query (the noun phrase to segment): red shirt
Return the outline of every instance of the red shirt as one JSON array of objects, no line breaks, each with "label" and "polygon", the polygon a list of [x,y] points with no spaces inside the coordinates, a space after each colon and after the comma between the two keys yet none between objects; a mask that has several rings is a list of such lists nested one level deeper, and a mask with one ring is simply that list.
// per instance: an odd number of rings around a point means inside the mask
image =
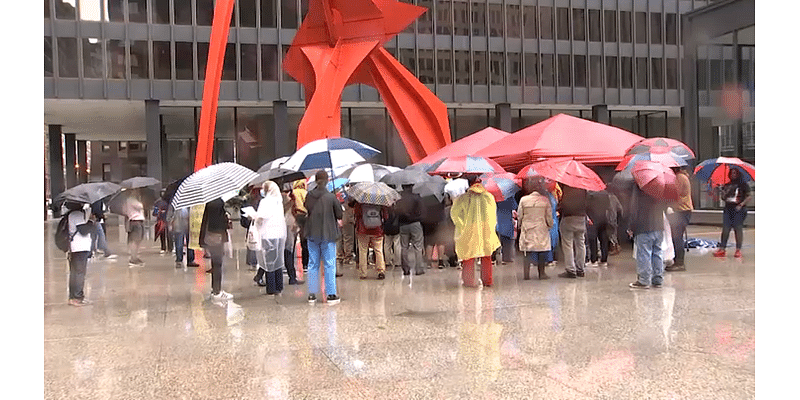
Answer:
[{"label": "red shirt", "polygon": [[[356,232],[360,234],[368,235],[373,236],[384,236],[383,228],[382,225],[376,228],[368,229],[363,225],[362,214],[363,216],[362,205],[363,204],[355,202],[354,213],[356,224]],[[388,219],[388,210],[384,206],[379,206],[381,209],[381,214],[382,220]]]}]

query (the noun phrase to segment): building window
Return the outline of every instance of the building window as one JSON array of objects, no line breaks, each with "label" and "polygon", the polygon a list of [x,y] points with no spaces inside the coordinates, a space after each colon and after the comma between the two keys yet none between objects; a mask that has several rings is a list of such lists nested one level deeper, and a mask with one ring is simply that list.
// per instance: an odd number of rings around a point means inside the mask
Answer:
[{"label": "building window", "polygon": [[197,25],[202,26],[211,26],[213,21],[214,4],[213,0],[195,0],[196,4],[196,20]]},{"label": "building window", "polygon": [[592,42],[601,42],[601,19],[600,10],[594,9],[589,9],[589,40]]},{"label": "building window", "polygon": [[192,8],[190,2],[185,4],[181,5],[177,2],[175,2],[174,12],[175,24],[180,25],[192,25]]},{"label": "building window", "polygon": [[502,4],[489,4],[489,16],[490,36],[495,37],[503,37],[504,33],[504,26],[503,28],[504,20],[504,10]]},{"label": "building window", "polygon": [[277,19],[276,0],[261,0],[260,7],[261,20],[260,23],[261,27],[275,28],[277,25]]},{"label": "building window", "polygon": [[604,24],[605,42],[617,42],[617,15],[615,10],[604,10]]},{"label": "building window", "polygon": [[257,45],[253,44],[241,44],[240,46],[241,55],[240,59],[241,65],[241,80],[246,81],[256,81],[258,74],[257,67],[258,69],[258,62]]},{"label": "building window", "polygon": [[90,78],[101,79],[103,76],[103,53],[101,44],[97,38],[82,39],[82,46],[84,69],[84,78]]},{"label": "building window", "polygon": [[[290,75],[289,75],[285,69],[281,68],[283,72],[282,76],[284,82],[292,82],[296,80]],[[282,60],[285,60],[288,52],[290,48],[290,45],[283,45],[281,46],[282,56]]]},{"label": "building window", "polygon": [[140,145],[138,142],[130,142],[128,145],[128,150],[132,152],[137,152],[141,150]]},{"label": "building window", "polygon": [[734,130],[732,125],[728,125],[724,126],[717,126],[720,148],[720,152],[731,152],[736,150]]},{"label": "building window", "polygon": [[619,15],[620,35],[620,42],[625,43],[632,43],[632,34],[631,15],[631,11],[620,11]]},{"label": "building window", "polygon": [[125,0],[107,0],[107,8],[106,10],[108,18],[111,22],[124,22],[124,4]]},{"label": "building window", "polygon": [[711,90],[720,90],[722,87],[722,76],[723,72],[722,67],[722,60],[710,60],[710,86]]},{"label": "building window", "polygon": [[602,56],[589,55],[590,69],[590,83],[591,87],[596,88],[603,88]]},{"label": "building window", "polygon": [[535,87],[539,85],[538,70],[539,61],[538,60],[538,54],[534,53],[525,53],[525,86]]},{"label": "building window", "polygon": [[197,52],[198,74],[198,80],[204,80],[206,75],[206,71],[209,48],[209,43],[203,43],[197,42]]},{"label": "building window", "polygon": [[620,67],[621,77],[621,88],[626,88],[628,89],[633,88],[633,59],[630,57],[620,57],[621,65],[621,69]]},{"label": "building window", "polygon": [[725,83],[732,83],[736,82],[736,74],[734,68],[734,61],[732,60],[724,60],[724,71]]},{"label": "building window", "polygon": [[667,89],[678,89],[678,66],[677,59],[673,58],[666,58],[666,75]]},{"label": "building window", "polygon": [[221,79],[231,81],[237,79],[236,74],[237,65],[237,60],[236,48],[235,43],[227,43],[224,56],[223,63],[223,68],[222,72]]},{"label": "building window", "polygon": [[138,23],[147,23],[147,0],[128,0],[128,12],[129,22]]},{"label": "building window", "polygon": [[606,86],[609,88],[615,88],[619,87],[618,80],[617,56],[606,56]]},{"label": "building window", "polygon": [[634,12],[635,19],[636,43],[643,44],[647,44],[647,30],[648,26],[647,21],[647,12]]},{"label": "building window", "polygon": [[553,39],[553,12],[552,7],[544,6],[539,7],[539,19],[541,27],[541,33],[540,37],[543,39]]},{"label": "building window", "polygon": [[108,62],[109,65],[107,69],[108,77],[110,79],[126,79],[125,49],[124,42],[120,40],[109,40],[107,44]]},{"label": "building window", "polygon": [[176,66],[176,80],[193,80],[193,43],[189,42],[175,42],[175,50],[176,58],[175,62]]},{"label": "building window", "polygon": [[535,39],[538,37],[537,30],[538,32],[536,7],[532,6],[524,6],[523,21],[524,38],[529,39]]},{"label": "building window", "polygon": [[446,35],[450,35],[452,31],[452,22],[451,5],[450,1],[444,0],[439,0],[437,3],[437,7],[436,11],[437,15],[436,22],[436,28],[437,34]]},{"label": "building window", "polygon": [[110,182],[112,178],[111,177],[111,164],[107,163],[103,163],[102,166],[102,180],[106,182]]},{"label": "building window", "polygon": [[437,80],[439,84],[452,84],[452,63],[451,54],[450,50],[437,50]]},{"label": "building window", "polygon": [[749,150],[755,150],[755,125],[754,127],[755,122],[746,122],[748,123],[743,123],[741,128],[742,130],[743,144],[743,148]]},{"label": "building window", "polygon": [[53,38],[48,36],[44,37],[44,77],[51,77],[54,75],[53,60]]},{"label": "building window", "polygon": [[454,31],[455,35],[468,36],[469,34],[469,20],[468,3],[464,2],[453,2],[453,13],[455,26],[454,27]]},{"label": "building window", "polygon": [[520,6],[516,5],[509,5],[506,11],[506,29],[508,37],[517,38],[521,37],[520,10]]},{"label": "building window", "polygon": [[708,65],[708,60],[704,59],[699,59],[697,62],[697,84],[699,90],[708,90],[709,86],[708,71],[709,63]]},{"label": "building window", "polygon": [[521,53],[508,53],[508,73],[509,85],[514,86],[520,86],[522,81],[521,72]]},{"label": "building window", "polygon": [[666,41],[666,44],[671,45],[677,45],[677,15],[674,13],[666,13],[665,16]]},{"label": "building window", "polygon": [[239,17],[239,27],[256,27],[256,0],[238,0],[237,4]]},{"label": "building window", "polygon": [[467,85],[470,84],[470,70],[470,53],[466,51],[455,50],[455,74],[456,84],[463,84]]},{"label": "building window", "polygon": [[118,143],[118,151],[127,151],[128,146],[128,142],[126,141],[121,141],[119,142]]},{"label": "building window", "polygon": [[571,69],[570,56],[561,54],[557,56],[558,66],[558,87],[571,87]]},{"label": "building window", "polygon": [[579,87],[586,87],[586,56],[582,55],[574,55],[575,76],[574,77],[574,86]]},{"label": "building window", "polygon": [[648,89],[648,79],[649,79],[647,58],[641,57],[636,57],[636,89]]},{"label": "building window", "polygon": [[661,13],[650,13],[651,25],[651,44],[662,44],[662,22]]},{"label": "building window", "polygon": [[78,78],[78,57],[77,38],[58,37],[56,42],[58,47],[59,76],[63,78]]},{"label": "building window", "polygon": [[554,54],[541,54],[541,66],[542,86],[549,87],[555,87],[554,58]]},{"label": "building window", "polygon": [[418,75],[416,68],[416,57],[414,53],[414,49],[401,48],[399,52],[399,59],[400,63],[404,65],[413,75]]},{"label": "building window", "polygon": [[76,15],[75,0],[70,1],[68,0],[54,0],[55,4],[56,18],[66,20],[76,20]]},{"label": "building window", "polygon": [[419,78],[421,83],[428,84],[435,84],[435,76],[434,57],[433,50],[419,50]]},{"label": "building window", "polygon": [[586,27],[585,10],[578,8],[574,8],[572,13],[573,21],[573,39],[577,41],[584,41],[586,36]]},{"label": "building window", "polygon": [[50,0],[44,0],[44,17],[45,19],[49,19],[50,17]]},{"label": "building window", "polygon": [[560,7],[556,8],[557,27],[556,25],[557,37],[558,40],[569,40],[569,32],[570,28],[569,21],[569,8]]},{"label": "building window", "polygon": [[486,56],[486,51],[475,51],[473,55],[473,71],[474,79],[473,83],[476,85],[486,85],[488,80],[488,72]]},{"label": "building window", "polygon": [[501,52],[490,52],[491,62],[491,85],[505,85],[505,65],[504,54]]},{"label": "building window", "polygon": [[170,24],[170,13],[169,0],[152,0],[153,6],[151,12],[152,13],[151,17],[154,24]]},{"label": "building window", "polygon": [[170,42],[164,41],[153,41],[153,53],[154,79],[171,79],[171,55]]},{"label": "building window", "polygon": [[277,45],[269,44],[261,44],[261,55],[262,81],[277,81],[280,69],[278,62],[278,56]]},{"label": "building window", "polygon": [[147,41],[133,41],[130,48],[131,70],[131,79],[149,79],[148,68],[148,54]]},{"label": "building window", "polygon": [[485,26],[486,22],[486,7],[485,3],[476,3],[471,3],[472,25],[472,34],[475,36],[486,36],[486,30]]},{"label": "building window", "polygon": [[417,19],[418,24],[417,25],[418,33],[423,34],[429,34],[433,33],[433,24],[432,20],[433,6],[433,0],[418,0],[417,4],[427,10]]}]

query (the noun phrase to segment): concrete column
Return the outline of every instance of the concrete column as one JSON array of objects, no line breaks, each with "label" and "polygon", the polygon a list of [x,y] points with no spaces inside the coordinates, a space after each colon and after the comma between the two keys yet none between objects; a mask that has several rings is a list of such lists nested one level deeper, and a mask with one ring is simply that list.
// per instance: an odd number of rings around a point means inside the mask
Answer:
[{"label": "concrete column", "polygon": [[49,157],[49,165],[50,187],[51,199],[54,198],[65,190],[65,184],[64,173],[62,165],[62,159],[63,155],[62,150],[62,143],[61,139],[62,135],[61,129],[61,125],[48,125]]},{"label": "concrete column", "polygon": [[77,171],[78,183],[87,183],[89,178],[87,170],[88,169],[87,162],[87,140],[79,140],[76,142],[77,152],[77,163],[78,167]]},{"label": "concrete column", "polygon": [[592,120],[596,122],[610,125],[610,113],[608,109],[607,105],[603,104],[601,105],[596,105],[592,106]]},{"label": "concrete column", "polygon": [[[274,142],[276,158],[292,154],[296,150],[290,148],[288,134],[288,109],[286,101],[273,101],[274,127]],[[272,160],[266,160],[262,164],[270,161]]]},{"label": "concrete column", "polygon": [[495,128],[499,129],[506,132],[512,132],[513,130],[511,122],[511,109],[509,103],[501,103],[495,105]]},{"label": "concrete column", "polygon": [[147,175],[163,182],[162,170],[162,147],[159,100],[145,100],[145,124],[147,147]]},{"label": "concrete column", "polygon": [[69,134],[64,134],[65,167],[66,187],[71,188],[77,185],[77,177],[75,165],[76,165],[76,142],[74,132]]}]

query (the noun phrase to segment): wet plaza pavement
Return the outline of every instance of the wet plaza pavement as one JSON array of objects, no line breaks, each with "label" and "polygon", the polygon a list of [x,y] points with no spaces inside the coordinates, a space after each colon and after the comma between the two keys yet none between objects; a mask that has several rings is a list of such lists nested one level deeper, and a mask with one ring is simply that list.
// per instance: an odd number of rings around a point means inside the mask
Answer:
[{"label": "wet plaza pavement", "polygon": [[[636,290],[627,286],[635,280],[635,264],[629,249],[609,259],[609,268],[587,268],[585,278],[569,280],[555,277],[564,266],[546,269],[552,279],[523,281],[521,265],[497,265],[492,288],[472,289],[459,286],[460,271],[431,269],[421,276],[403,276],[400,268],[387,271],[386,280],[359,280],[354,265],[346,265],[337,283],[341,303],[308,305],[306,286],[285,286],[281,297],[267,296],[263,288],[254,286],[245,258],[243,228],[234,228],[235,255],[224,260],[223,289],[235,296],[232,302],[210,302],[210,276],[204,272],[209,261],[200,259],[201,268],[175,269],[173,255],[162,255],[152,238],[144,242],[144,268],[129,268],[123,244],[119,241],[116,226],[109,226],[109,242],[118,259],[89,262],[85,292],[92,305],[79,308],[67,306],[68,268],[65,255],[57,250],[51,239],[56,221],[45,222],[44,307],[44,397],[50,399],[374,399],[481,399],[738,399],[755,397],[755,229],[746,229],[742,259],[712,257],[709,250],[688,252],[686,272],[667,272],[662,289]],[[719,227],[689,226],[689,237],[719,240]]]}]

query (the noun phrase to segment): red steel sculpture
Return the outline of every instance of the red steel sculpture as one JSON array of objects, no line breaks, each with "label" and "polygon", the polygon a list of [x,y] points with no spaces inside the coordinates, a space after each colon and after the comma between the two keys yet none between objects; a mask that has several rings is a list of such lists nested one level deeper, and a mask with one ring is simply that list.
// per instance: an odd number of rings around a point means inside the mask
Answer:
[{"label": "red steel sculpture", "polygon": [[[394,57],[383,48],[384,43],[399,33],[408,25],[425,12],[425,8],[390,0],[310,0],[308,13],[296,35],[283,63],[284,70],[304,86],[306,93],[306,112],[298,128],[297,149],[314,140],[340,136],[341,120],[341,96],[345,85],[364,84],[377,88],[413,162],[451,143],[446,105],[439,99]],[[211,164],[213,136],[222,66],[234,0],[218,0],[216,6],[212,29],[199,133],[195,170]]]}]

